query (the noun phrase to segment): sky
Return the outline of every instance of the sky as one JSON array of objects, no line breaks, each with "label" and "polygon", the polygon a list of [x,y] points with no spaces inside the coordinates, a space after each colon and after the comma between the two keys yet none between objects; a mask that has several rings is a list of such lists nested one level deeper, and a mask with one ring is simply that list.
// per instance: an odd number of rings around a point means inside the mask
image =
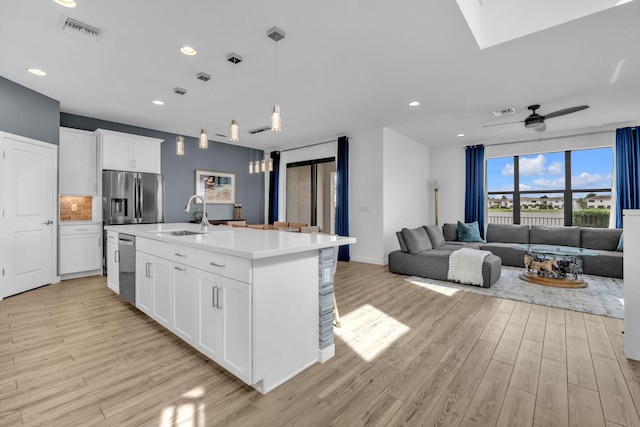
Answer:
[{"label": "sky", "polygon": [[[540,190],[540,195],[545,194],[545,190],[565,189],[565,177],[564,152],[557,152],[523,156],[519,157],[520,191]],[[576,150],[571,152],[572,176],[572,189],[612,188],[613,155],[611,147],[585,150]],[[514,174],[514,157],[509,157],[487,159],[487,175],[488,191],[513,191]],[[601,192],[598,194],[611,194]]]}]

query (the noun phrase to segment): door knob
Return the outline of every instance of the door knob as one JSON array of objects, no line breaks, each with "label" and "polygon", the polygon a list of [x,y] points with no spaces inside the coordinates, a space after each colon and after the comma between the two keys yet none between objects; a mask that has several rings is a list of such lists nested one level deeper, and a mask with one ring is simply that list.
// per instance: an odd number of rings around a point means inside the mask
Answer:
[{"label": "door knob", "polygon": [[48,221],[42,223],[42,224],[47,225],[49,225],[53,223],[54,222],[50,220],[46,220]]}]

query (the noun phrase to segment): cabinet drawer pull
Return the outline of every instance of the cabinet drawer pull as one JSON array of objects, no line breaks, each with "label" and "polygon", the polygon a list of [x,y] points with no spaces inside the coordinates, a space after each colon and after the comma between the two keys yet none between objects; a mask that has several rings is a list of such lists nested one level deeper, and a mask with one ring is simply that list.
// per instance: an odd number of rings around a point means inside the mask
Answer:
[{"label": "cabinet drawer pull", "polygon": [[87,228],[77,228],[75,229],[73,230],[75,231],[87,231]]},{"label": "cabinet drawer pull", "polygon": [[118,250],[114,251],[114,262],[117,263],[119,262],[120,258],[120,252],[121,251]]},{"label": "cabinet drawer pull", "polygon": [[216,300],[216,306],[218,309],[222,309],[221,298],[222,287],[218,287],[216,290],[217,297]]},{"label": "cabinet drawer pull", "polygon": [[181,267],[176,266],[173,268],[179,271],[186,271],[186,268],[183,268]]},{"label": "cabinet drawer pull", "polygon": [[175,256],[182,257],[187,257],[187,255],[178,253],[174,253]]},{"label": "cabinet drawer pull", "polygon": [[210,262],[209,264],[215,267],[217,267],[221,268],[225,267],[225,264],[218,264],[214,262]]},{"label": "cabinet drawer pull", "polygon": [[216,306],[216,302],[217,288],[219,287],[215,286],[212,286],[212,307],[215,308]]},{"label": "cabinet drawer pull", "polygon": [[152,263],[145,263],[146,273],[146,277],[148,278],[152,278],[151,273],[151,269]]}]

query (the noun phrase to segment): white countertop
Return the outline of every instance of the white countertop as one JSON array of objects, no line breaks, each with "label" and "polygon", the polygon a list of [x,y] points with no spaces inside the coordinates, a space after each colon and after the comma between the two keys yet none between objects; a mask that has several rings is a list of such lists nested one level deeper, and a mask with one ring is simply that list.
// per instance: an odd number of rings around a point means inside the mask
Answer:
[{"label": "white countertop", "polygon": [[249,228],[210,226],[205,234],[177,236],[162,232],[178,230],[200,231],[200,224],[186,223],[162,223],[160,224],[138,224],[105,226],[105,230],[124,233],[159,241],[223,253],[249,259],[259,259],[338,246],[355,243],[356,239],[352,237],[344,237],[333,235],[314,233],[310,234],[275,230],[258,230]]}]

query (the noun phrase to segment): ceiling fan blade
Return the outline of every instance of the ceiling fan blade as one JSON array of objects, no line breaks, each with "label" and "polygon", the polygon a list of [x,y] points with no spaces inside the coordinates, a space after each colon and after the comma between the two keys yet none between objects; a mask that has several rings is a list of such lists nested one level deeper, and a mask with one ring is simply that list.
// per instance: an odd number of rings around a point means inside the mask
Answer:
[{"label": "ceiling fan blade", "polygon": [[556,117],[573,113],[589,108],[589,106],[587,105],[581,105],[583,106],[578,106],[556,111],[548,114],[543,117],[546,119],[552,118]]},{"label": "ceiling fan blade", "polygon": [[499,126],[503,125],[519,123],[523,123],[525,121],[513,121],[515,122],[511,122],[499,123],[486,125],[482,126],[483,128],[486,127]]},{"label": "ceiling fan blade", "polygon": [[543,123],[543,125],[537,128],[534,128],[535,131],[540,132],[544,132],[546,129],[546,124]]}]

